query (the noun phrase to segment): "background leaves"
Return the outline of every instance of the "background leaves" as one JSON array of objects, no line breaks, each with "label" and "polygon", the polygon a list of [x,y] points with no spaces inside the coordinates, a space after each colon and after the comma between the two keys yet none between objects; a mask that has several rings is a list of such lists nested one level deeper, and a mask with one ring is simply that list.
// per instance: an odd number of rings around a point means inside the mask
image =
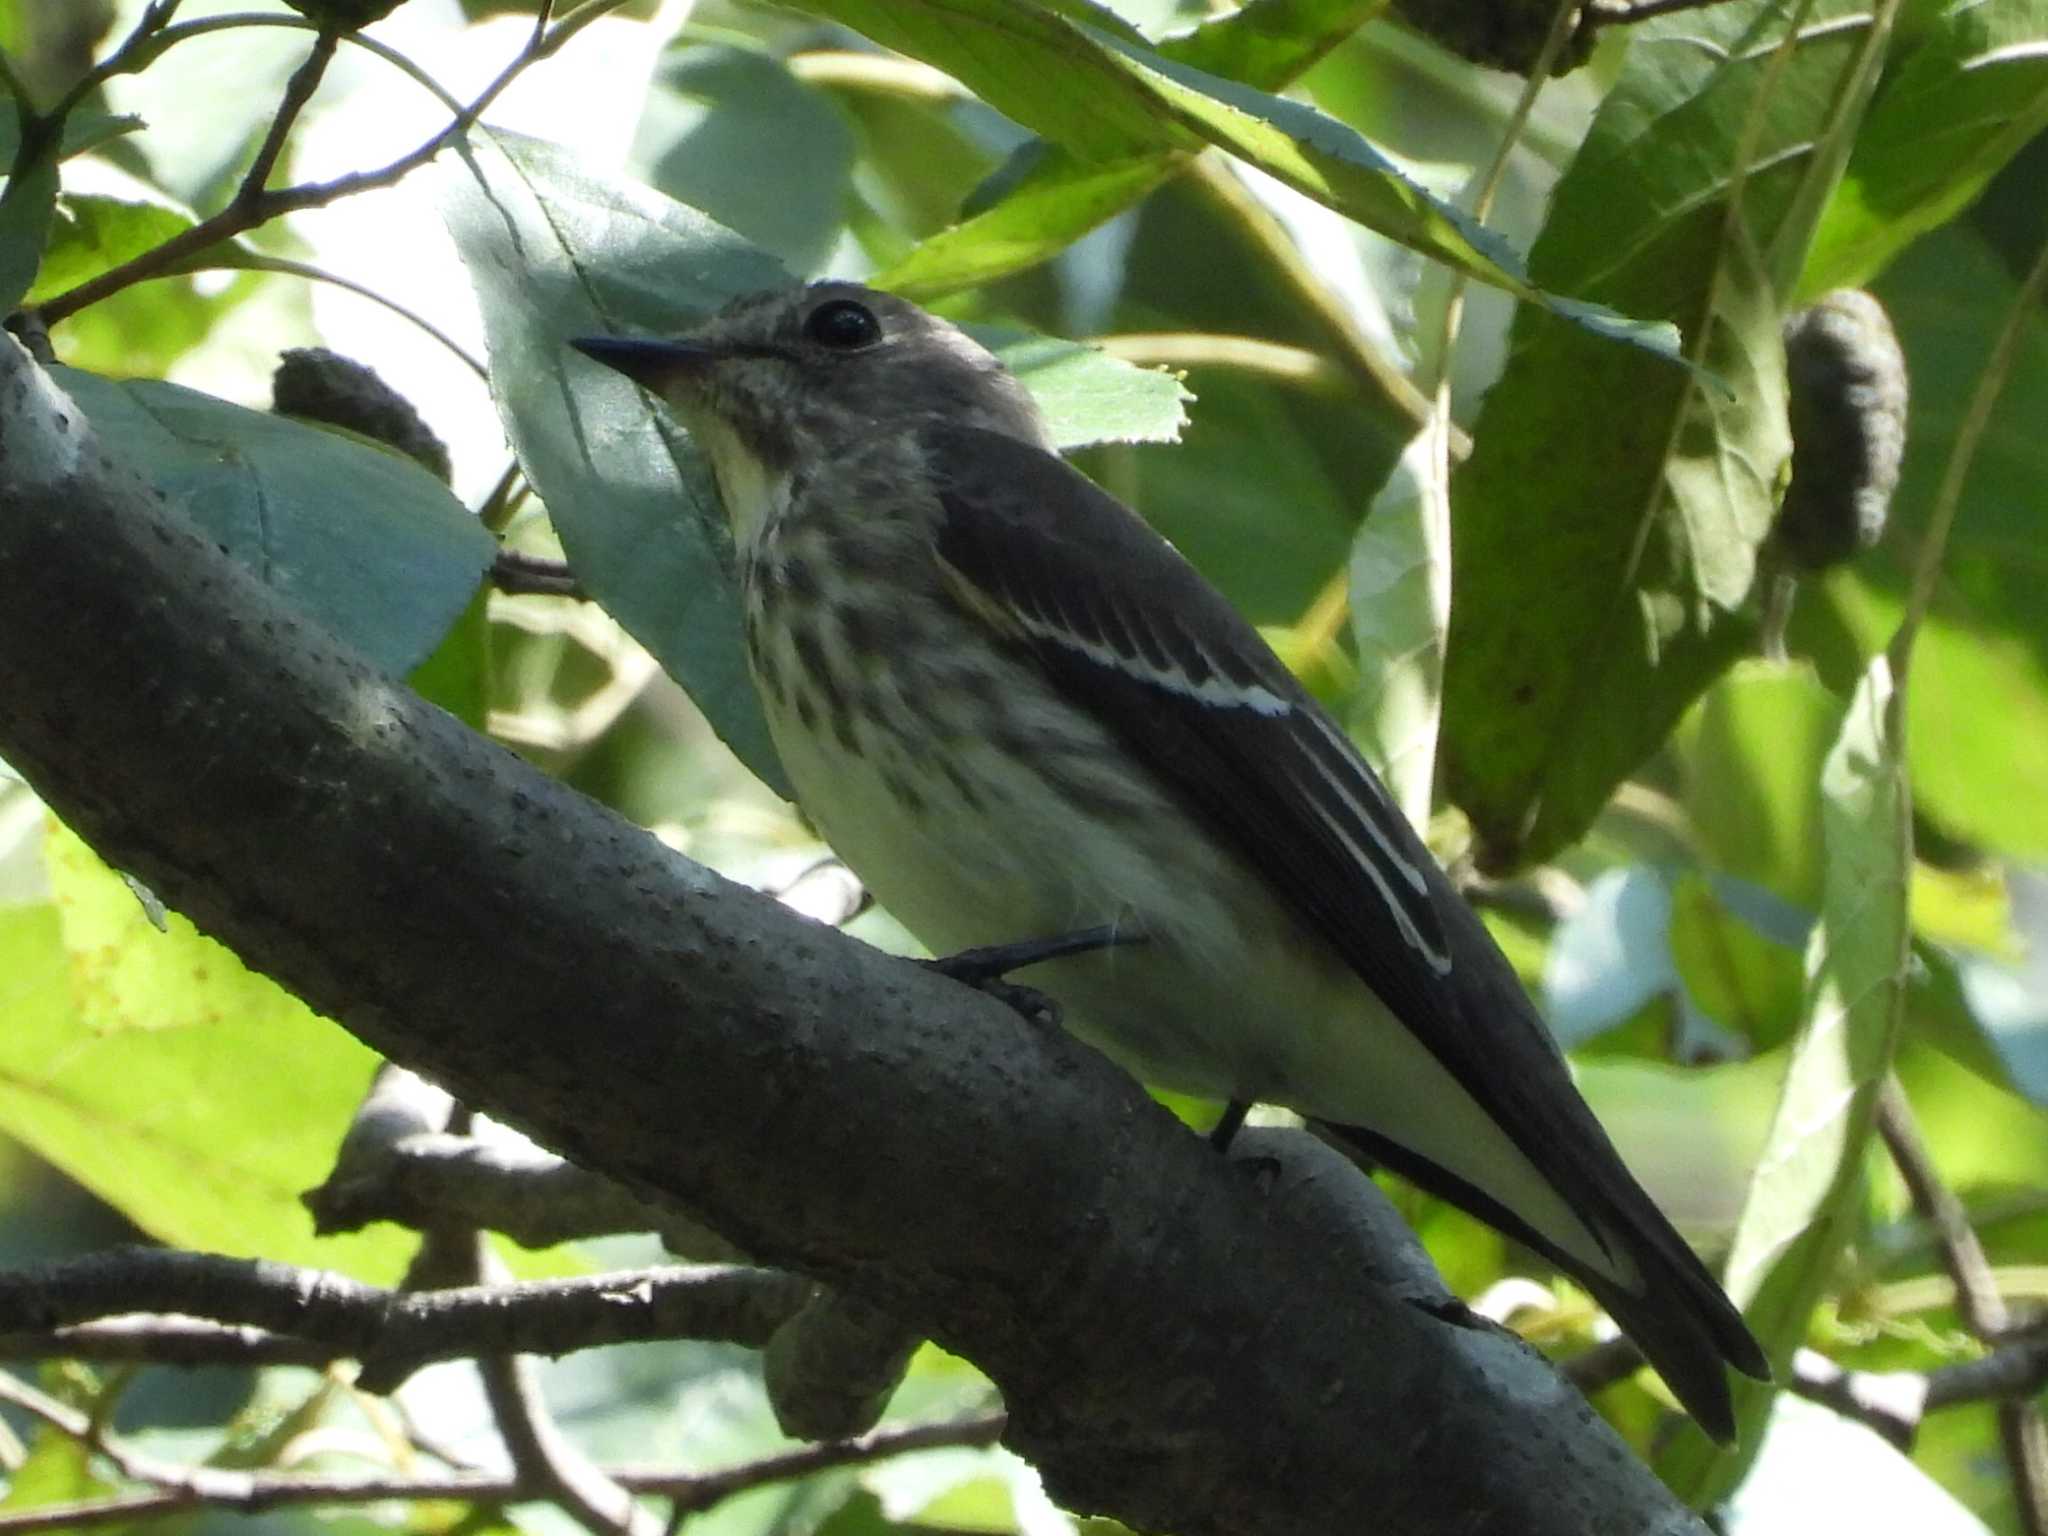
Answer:
[{"label": "background leaves", "polygon": [[[1900,619],[1936,476],[2021,271],[2047,237],[2048,4],[1735,0],[1604,35],[1587,68],[1545,87],[1512,153],[1495,230],[1476,230],[1461,197],[1508,131],[1519,83],[1475,68],[1361,0],[1259,0],[1243,8],[939,0],[776,9],[705,1],[680,31],[659,5],[630,7],[535,70],[435,172],[432,207],[419,183],[245,231],[237,242],[63,320],[51,341],[100,433],[328,626],[433,696],[693,854],[838,921],[858,899],[772,789],[778,774],[739,662],[722,521],[688,442],[634,390],[565,352],[574,334],[671,332],[735,293],[817,271],[864,276],[945,307],[1021,369],[1087,471],[1136,504],[1244,608],[1332,708],[1413,761],[1405,798],[1450,860],[1470,850],[1513,879],[1483,889],[1489,921],[1577,1054],[1583,1088],[1657,1198],[1708,1252],[1730,1246],[1775,1355],[1815,1348],[1848,1370],[1935,1372],[1981,1352],[1941,1292],[1941,1256],[1867,1139],[1867,1096],[1890,1052],[1931,1148],[2015,1297],[2048,1265],[2047,885],[2048,628],[2038,591],[2043,338],[2035,315],[1962,503],[1897,729],[1876,727],[1871,660]],[[128,889],[61,839],[41,854],[38,807],[0,779],[0,1171],[0,1247],[61,1229],[32,1205],[60,1167],[150,1235],[391,1275],[405,1242],[313,1243],[294,1197],[319,1175],[368,1064],[337,1034],[185,932],[157,933]],[[228,197],[308,36],[227,25],[96,84],[0,201],[0,288],[38,303],[124,266]],[[1914,375],[1913,442],[1888,544],[1799,590],[1783,665],[1754,661],[1760,558],[1787,451],[1776,330],[1787,307],[1868,279],[1895,315]],[[1880,1529],[2021,1531],[1988,1405],[1930,1417],[1911,1459],[1833,1416],[1779,1400],[1755,1469],[1678,1440],[1661,1465],[1696,1495],[1732,1488],[1731,1532],[1816,1528],[1788,1465]],[[749,1457],[776,1445],[748,1357],[694,1346],[579,1357],[549,1383],[580,1436]],[[948,1453],[885,1475],[835,1475],[721,1510],[730,1529],[1071,1528],[1023,1469],[993,1453]],[[249,410],[278,348],[321,341],[371,357],[455,448],[455,496],[370,447]],[[367,168],[373,131],[439,106],[385,61],[351,45],[291,135],[275,181]],[[529,18],[486,4],[400,7],[369,35],[465,90],[525,44]],[[372,314],[282,275],[306,261],[374,281],[489,361],[491,401],[388,341]],[[1552,1276],[1475,1222],[1408,1193],[1406,1208],[1461,1288]],[[518,550],[568,554],[602,607],[477,592],[493,544],[468,507]],[[1449,481],[1390,479],[1440,368],[1454,379]],[[1410,509],[1448,504],[1452,561],[1437,796],[1426,790],[1443,576]],[[113,1488],[47,1436],[13,1484],[13,1503]],[[1529,297],[1508,327],[1500,294],[1477,293],[1454,355],[1436,355],[1448,263]],[[977,1375],[923,1355],[897,1411],[985,1402]],[[1606,1390],[1597,1403],[1645,1452],[1668,1442],[1653,1386]],[[1515,1321],[1565,1351],[1593,1338],[1591,1312],[1564,1289]],[[1599,334],[1614,314],[1676,325],[1695,373]],[[332,1410],[307,1381],[265,1378],[309,1422]],[[42,0],[0,0],[0,46],[33,48],[17,22]],[[32,61],[62,91],[94,45]],[[907,947],[882,912],[855,931]]]}]

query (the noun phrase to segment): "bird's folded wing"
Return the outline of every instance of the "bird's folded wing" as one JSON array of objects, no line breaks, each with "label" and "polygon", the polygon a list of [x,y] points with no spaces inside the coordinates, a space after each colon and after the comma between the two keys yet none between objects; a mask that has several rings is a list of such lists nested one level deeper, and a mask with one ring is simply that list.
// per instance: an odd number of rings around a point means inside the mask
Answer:
[{"label": "bird's folded wing", "polygon": [[1057,688],[1119,732],[1132,753],[1351,967],[1552,1182],[1576,1202],[1635,1215],[1646,1202],[1571,1085],[1560,1054],[1505,960],[1348,739],[1227,601],[1133,513],[1055,456],[993,433],[935,425],[923,437],[943,508],[937,549],[964,601],[1029,650]]}]

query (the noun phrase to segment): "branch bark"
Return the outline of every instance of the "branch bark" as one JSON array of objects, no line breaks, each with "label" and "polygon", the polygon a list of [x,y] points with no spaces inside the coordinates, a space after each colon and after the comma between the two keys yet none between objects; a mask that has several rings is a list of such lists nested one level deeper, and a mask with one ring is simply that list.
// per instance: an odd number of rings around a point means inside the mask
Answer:
[{"label": "branch bark", "polygon": [[1375,1194],[1359,1177],[1275,1181],[1212,1152],[1100,1056],[922,968],[882,955],[698,867],[429,706],[290,610],[113,457],[78,411],[10,338],[0,363],[0,753],[100,852],[366,1042],[557,1150],[698,1215],[761,1261],[807,1272],[891,1312],[984,1367],[1005,1392],[1009,1444],[1035,1462],[1066,1505],[1181,1533],[1679,1533],[1700,1529],[1555,1372],[1517,1342],[1371,1280],[1410,1262],[1346,1220]]}]

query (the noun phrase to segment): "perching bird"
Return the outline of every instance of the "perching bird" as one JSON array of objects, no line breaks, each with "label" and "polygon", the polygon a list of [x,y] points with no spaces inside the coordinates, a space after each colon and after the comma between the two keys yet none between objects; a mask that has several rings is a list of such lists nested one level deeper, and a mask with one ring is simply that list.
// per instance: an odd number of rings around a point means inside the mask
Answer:
[{"label": "perching bird", "polygon": [[828,282],[745,297],[676,341],[582,338],[573,345],[662,397],[708,457],[734,533],[751,669],[778,751],[804,811],[880,902],[937,953],[1111,925],[1144,939],[1032,965],[1020,977],[1058,1000],[1066,1025],[1150,1083],[1216,1100],[1275,1102],[1330,1124],[1357,1147],[1534,1248],[1585,1284],[1637,1343],[1705,1430],[1725,1441],[1734,1427],[1725,1364],[1761,1377],[1768,1366],[1734,1307],[1620,1161],[1507,962],[1348,739],[1245,621],[1161,536],[1057,456],[1030,395],[996,358],[956,328],[908,302],[849,283]]}]

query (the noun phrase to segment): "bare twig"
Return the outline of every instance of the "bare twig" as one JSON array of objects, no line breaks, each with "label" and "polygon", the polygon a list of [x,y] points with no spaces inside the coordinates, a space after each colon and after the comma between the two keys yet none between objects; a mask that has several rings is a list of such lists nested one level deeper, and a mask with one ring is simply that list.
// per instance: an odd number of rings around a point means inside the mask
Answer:
[{"label": "bare twig", "polygon": [[[659,1536],[660,1527],[651,1514],[637,1507],[631,1494],[600,1470],[559,1432],[547,1408],[533,1358],[522,1354],[480,1357],[477,1364],[492,1417],[516,1476],[545,1488],[550,1499],[597,1536]],[[423,1249],[440,1249],[447,1269],[466,1285],[501,1283],[508,1277],[474,1228],[450,1228],[431,1235]]]},{"label": "bare twig", "polygon": [[[153,1491],[0,1514],[0,1536],[21,1536],[33,1532],[73,1531],[158,1517],[204,1504],[250,1511],[305,1505],[361,1505],[386,1500],[445,1500],[479,1503],[507,1503],[546,1497],[552,1491],[518,1475],[464,1472],[428,1477],[367,1478],[185,1468],[142,1458],[113,1441],[101,1448],[124,1474],[151,1485]],[[633,1494],[669,1498],[689,1513],[699,1513],[739,1493],[841,1467],[865,1464],[924,1449],[994,1445],[1003,1432],[1006,1420],[1001,1413],[882,1429],[858,1437],[804,1447],[704,1475],[640,1466],[606,1467],[603,1474]],[[0,1397],[79,1438],[88,1427],[86,1417],[0,1373]]]},{"label": "bare twig", "polygon": [[[130,1248],[0,1276],[0,1351],[17,1355],[69,1354],[68,1328],[97,1323],[92,1336],[105,1359],[118,1336],[104,1320],[118,1318],[145,1358],[157,1338],[190,1347],[200,1339],[192,1320],[264,1330],[263,1335],[214,1335],[211,1342],[224,1347],[237,1339],[251,1351],[285,1350],[264,1335],[277,1335],[318,1347],[298,1359],[360,1359],[364,1389],[387,1392],[420,1366],[438,1360],[511,1352],[556,1354],[601,1344],[664,1338],[708,1338],[760,1346],[809,1296],[809,1284],[782,1272],[731,1266],[664,1267],[596,1276],[407,1294],[280,1264]],[[173,1313],[161,1332],[136,1313]]]},{"label": "bare twig", "polygon": [[[319,24],[299,15],[267,13],[227,13],[173,26],[149,26],[147,16],[122,44],[70,89],[49,116],[61,119],[93,92],[117,76],[140,72],[173,47],[190,40],[219,32],[259,28],[275,28],[319,33]],[[372,54],[411,78],[452,113],[461,112],[461,103],[407,56],[367,34],[359,31],[346,34],[341,41]]]},{"label": "bare twig", "polygon": [[1797,1395],[1824,1406],[1873,1430],[1902,1452],[1910,1452],[1919,1427],[1928,1408],[1930,1377],[1918,1372],[1865,1372],[1846,1370],[1813,1349],[1800,1349],[1795,1356],[1789,1389]]},{"label": "bare twig", "polygon": [[1962,1205],[1942,1181],[1921,1138],[1909,1104],[1895,1076],[1888,1076],[1878,1096],[1876,1127],[1909,1192],[1913,1207],[1934,1229],[1943,1264],[1956,1288],[1957,1308],[1966,1327],[1979,1338],[1993,1341],[2008,1330],[2012,1320],[1982,1247]]},{"label": "bare twig", "polygon": [[[141,1454],[107,1432],[95,1417],[54,1399],[5,1372],[0,1372],[0,1402],[9,1403],[104,1457],[125,1479],[150,1485],[176,1496],[181,1503],[216,1502],[235,1503],[248,1501],[253,1474],[204,1466],[186,1467]],[[0,1516],[0,1529],[8,1529],[9,1521]],[[62,1528],[52,1525],[33,1528]]]},{"label": "bare twig", "polygon": [[531,1356],[487,1358],[478,1363],[491,1413],[519,1477],[549,1489],[549,1496],[575,1519],[600,1536],[659,1536],[661,1523],[634,1503],[634,1495],[592,1462],[562,1436],[547,1412]]},{"label": "bare twig", "polygon": [[[624,0],[594,0],[552,28],[548,25],[549,8],[543,5],[527,44],[474,99],[443,128],[412,151],[378,169],[352,173],[327,181],[266,190],[247,179],[223,210],[124,263],[58,295],[40,307],[46,320],[53,323],[140,281],[159,276],[216,245],[284,214],[328,205],[352,195],[393,185],[437,156],[468,129],[527,67],[553,54],[591,22],[624,4]],[[291,107],[292,97],[288,87],[285,107]]]},{"label": "bare twig", "polygon": [[316,90],[338,48],[338,34],[324,28],[316,34],[313,49],[289,79],[279,106],[230,206],[247,199],[259,199],[266,190],[291,129]]},{"label": "bare twig", "polygon": [[1927,1411],[1931,1412],[1961,1403],[2027,1399],[2048,1388],[2048,1330],[2032,1329],[2019,1331],[1980,1358],[1945,1366],[1928,1373]]},{"label": "bare twig", "polygon": [[494,559],[490,573],[492,582],[499,590],[511,595],[549,595],[581,600],[587,598],[572,569],[566,563],[502,548]]},{"label": "bare twig", "polygon": [[2005,1458],[2013,1478],[2016,1512],[2022,1536],[2044,1536],[2048,1531],[2048,1428],[2038,1407],[2029,1401],[2007,1401],[2000,1404],[1998,1415],[1999,1432]]}]

